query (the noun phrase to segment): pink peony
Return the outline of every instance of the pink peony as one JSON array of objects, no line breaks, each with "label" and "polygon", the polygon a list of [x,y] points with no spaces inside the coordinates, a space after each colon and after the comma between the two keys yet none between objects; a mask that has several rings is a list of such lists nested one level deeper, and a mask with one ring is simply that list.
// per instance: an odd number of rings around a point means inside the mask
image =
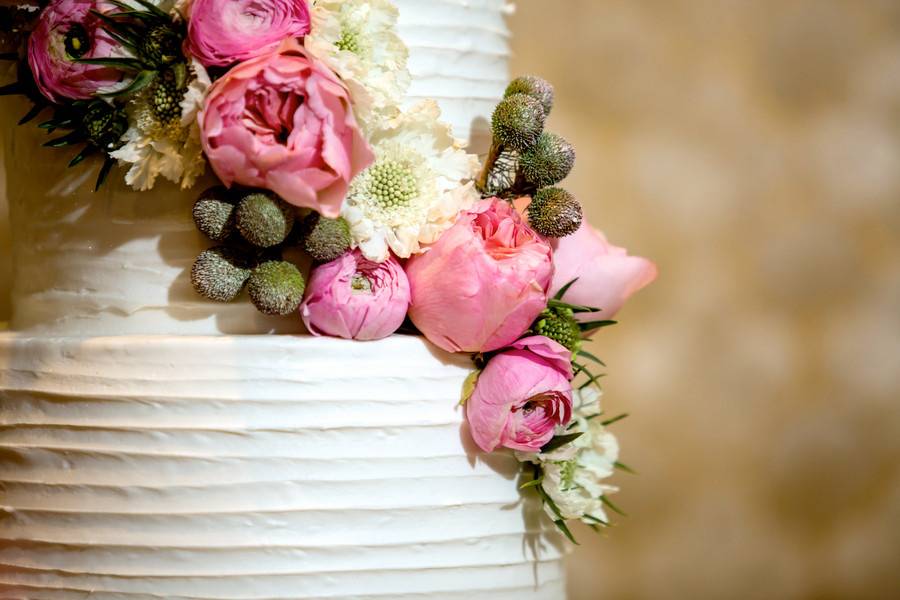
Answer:
[{"label": "pink peony", "polygon": [[392,257],[380,264],[364,258],[358,250],[354,250],[333,261],[320,265],[313,270],[301,308],[301,316],[309,331],[315,335],[324,335],[361,340],[375,340],[389,336],[402,325],[409,305],[410,291],[408,279],[399,263]]},{"label": "pink peony", "polygon": [[188,23],[188,37],[184,49],[206,66],[226,66],[276,50],[283,40],[305,36],[310,30],[310,14],[305,0],[193,0],[190,6],[190,19]]},{"label": "pink peony", "polygon": [[644,258],[628,255],[626,249],[609,244],[603,233],[595,229],[585,222],[578,231],[557,241],[554,256],[555,270],[551,293],[554,294],[567,283],[578,278],[565,294],[564,300],[570,303],[600,308],[600,313],[582,313],[576,316],[582,320],[608,319],[615,315],[630,296],[656,279],[658,271],[654,263]]},{"label": "pink peony", "polygon": [[545,307],[553,270],[550,245],[530,229],[510,203],[496,198],[482,201],[466,213],[425,252],[410,259],[406,266],[412,290],[411,319],[429,340],[445,350],[456,352],[490,351],[503,347],[521,336]]},{"label": "pink peony", "polygon": [[466,413],[473,438],[480,448],[488,453],[500,447],[529,452],[537,452],[553,438],[558,426],[566,426],[572,417],[571,353],[558,343],[543,336],[532,336],[518,341],[491,359],[479,377],[473,393],[466,403]]},{"label": "pink peony", "polygon": [[28,41],[28,62],[38,88],[43,95],[54,103],[61,104],[74,99],[88,99],[98,92],[113,89],[123,78],[121,71],[108,67],[79,63],[76,59],[97,58],[107,58],[113,56],[117,48],[115,41],[102,29],[102,22],[91,10],[103,11],[110,8],[97,0],[52,0],[42,13]]},{"label": "pink peony", "polygon": [[311,58],[295,39],[285,41],[278,51],[238,64],[213,85],[199,118],[204,150],[216,174],[228,187],[234,183],[272,190],[292,204],[313,209],[330,218],[337,217],[350,180],[374,161],[374,155],[360,132],[354,117],[347,88],[327,67]]}]

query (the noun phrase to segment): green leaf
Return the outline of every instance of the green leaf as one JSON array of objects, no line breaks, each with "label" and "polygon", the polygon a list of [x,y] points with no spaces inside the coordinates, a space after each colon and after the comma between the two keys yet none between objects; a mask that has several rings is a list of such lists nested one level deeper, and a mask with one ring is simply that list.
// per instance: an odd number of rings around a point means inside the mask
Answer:
[{"label": "green leaf", "polygon": [[110,67],[122,70],[135,71],[139,71],[143,69],[143,64],[140,60],[133,58],[90,58],[88,59],[79,59],[76,61],[85,64],[104,66]]},{"label": "green leaf", "polygon": [[594,355],[584,350],[578,350],[577,354],[595,362],[604,367],[606,367],[606,364]]},{"label": "green leaf", "polygon": [[578,325],[582,332],[586,332],[610,326],[617,324],[617,321],[611,320],[594,320],[596,321],[581,322],[580,321]]},{"label": "green leaf", "polygon": [[597,389],[602,389],[598,380],[604,375],[595,375],[584,365],[573,361],[573,365],[576,369],[574,373],[576,375],[583,373],[588,377],[588,382],[580,386],[579,389],[583,389],[591,384],[596,385]]},{"label": "green leaf", "polygon": [[555,308],[566,308],[571,310],[575,313],[600,312],[600,308],[591,307],[582,305],[572,304],[556,299],[550,299],[548,302],[548,307]]},{"label": "green leaf", "polygon": [[[145,0],[134,0],[139,4],[145,8],[147,12],[165,20],[169,20],[168,14],[155,5]],[[128,9],[132,8],[127,5],[117,0],[111,1],[115,5]]]},{"label": "green leaf", "polygon": [[45,106],[40,104],[34,104],[29,110],[18,122],[17,125],[23,125],[31,121],[36,117],[44,110]]},{"label": "green leaf", "polygon": [[100,96],[108,98],[114,98],[128,95],[132,95],[142,90],[152,83],[156,75],[155,71],[143,70],[125,88],[112,92],[100,94]]},{"label": "green leaf", "polygon": [[534,479],[523,484],[518,489],[522,490],[540,485],[543,481],[543,477]]},{"label": "green leaf", "polygon": [[576,545],[580,545],[577,541],[568,527],[564,519],[559,519],[554,521],[554,523],[557,527],[572,543]]},{"label": "green leaf", "polygon": [[23,86],[18,82],[15,82],[4,86],[0,86],[0,96],[4,96],[20,94],[24,94],[25,90]]},{"label": "green leaf", "polygon": [[102,166],[97,179],[94,190],[96,192],[98,191],[105,181],[112,167],[116,161],[111,157],[107,156]]},{"label": "green leaf", "polygon": [[578,278],[576,277],[567,283],[555,294],[554,299],[557,300],[562,300],[565,294],[566,294],[573,284],[577,282]]},{"label": "green leaf", "polygon": [[79,131],[74,131],[66,135],[56,138],[55,138],[43,144],[43,147],[60,148],[80,143],[85,141],[84,135]]},{"label": "green leaf", "polygon": [[69,168],[73,167],[79,164],[86,158],[96,152],[96,147],[88,145],[83,148],[68,164]]},{"label": "green leaf", "polygon": [[569,434],[557,435],[541,448],[541,453],[549,453],[567,444],[572,442],[582,436],[583,432]]},{"label": "green leaf", "polygon": [[610,523],[599,518],[589,514],[584,514],[584,518],[606,527],[610,526]]},{"label": "green leaf", "polygon": [[616,461],[614,463],[614,467],[630,474],[636,475],[638,473],[622,462]]},{"label": "green leaf", "polygon": [[474,392],[481,370],[475,370],[468,375],[463,384],[459,405],[464,406]]},{"label": "green leaf", "polygon": [[608,426],[625,418],[630,415],[627,413],[623,413],[619,415],[610,419],[601,422],[601,425]]},{"label": "green leaf", "polygon": [[623,511],[604,495],[599,498],[602,503],[618,514],[622,516],[627,516],[627,514]]}]

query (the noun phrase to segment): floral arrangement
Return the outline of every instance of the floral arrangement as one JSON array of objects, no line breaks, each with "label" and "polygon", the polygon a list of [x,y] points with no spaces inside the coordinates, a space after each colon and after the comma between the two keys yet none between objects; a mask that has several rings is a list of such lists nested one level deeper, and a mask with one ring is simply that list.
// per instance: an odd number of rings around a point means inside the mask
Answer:
[{"label": "floral arrangement", "polygon": [[195,261],[190,275],[196,292],[213,301],[232,302],[246,289],[252,303],[264,314],[298,316],[311,334],[375,341],[399,331],[418,332],[444,351],[471,354],[476,367],[462,394],[472,440],[485,452],[512,451],[522,464],[524,485],[540,494],[549,517],[571,539],[567,521],[577,519],[595,527],[608,524],[605,509],[617,510],[607,496],[616,489],[604,482],[620,464],[616,442],[600,409],[598,378],[590,364],[604,364],[581,346],[586,339],[607,325],[626,299],[656,277],[655,265],[612,245],[585,221],[577,198],[558,185],[574,167],[575,151],[565,139],[544,129],[555,98],[551,84],[535,76],[514,79],[492,115],[493,144],[484,160],[467,152],[443,121],[435,101],[403,105],[408,84],[407,49],[396,33],[397,10],[389,0],[52,0],[33,6],[0,4],[1,56],[18,62],[18,79],[1,92],[23,94],[34,103],[21,124],[48,115],[38,126],[54,135],[46,146],[76,149],[70,167],[99,155],[98,188],[118,163],[128,186],[148,190],[162,178],[190,189],[209,167],[221,183],[201,192],[192,207],[194,222],[212,244]]}]

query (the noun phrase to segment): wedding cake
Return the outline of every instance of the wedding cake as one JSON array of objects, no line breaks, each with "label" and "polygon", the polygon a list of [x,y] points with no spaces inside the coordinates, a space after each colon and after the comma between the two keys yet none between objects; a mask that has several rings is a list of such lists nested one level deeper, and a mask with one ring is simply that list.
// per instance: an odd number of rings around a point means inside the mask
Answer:
[{"label": "wedding cake", "polygon": [[[14,244],[13,318],[0,340],[0,598],[38,600],[212,600],[461,598],[558,600],[564,596],[561,539],[542,515],[539,502],[524,498],[517,487],[518,463],[511,455],[484,453],[469,440],[458,400],[472,365],[464,355],[449,354],[417,336],[396,335],[379,341],[359,342],[304,334],[298,317],[261,315],[248,303],[216,304],[195,294],[190,281],[191,264],[208,243],[193,225],[190,208],[196,195],[167,182],[140,194],[114,176],[95,194],[91,172],[67,168],[68,159],[40,146],[47,137],[34,127],[16,127],[13,122],[29,108],[23,99],[3,99],[3,147]],[[507,85],[506,0],[397,0],[400,36],[409,48],[410,98],[435,98],[459,138],[472,138],[482,151],[490,140],[489,115]]]}]

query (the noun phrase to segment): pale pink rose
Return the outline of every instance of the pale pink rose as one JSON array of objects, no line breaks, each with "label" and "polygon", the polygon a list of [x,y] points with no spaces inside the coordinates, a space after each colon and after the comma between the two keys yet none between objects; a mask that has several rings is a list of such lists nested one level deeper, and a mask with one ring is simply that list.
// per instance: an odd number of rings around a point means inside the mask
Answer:
[{"label": "pale pink rose", "polygon": [[188,36],[184,49],[206,66],[226,66],[274,51],[284,39],[302,37],[310,31],[310,17],[306,0],[192,0],[189,9]]},{"label": "pale pink rose", "polygon": [[374,161],[374,156],[356,124],[347,88],[326,66],[310,57],[295,40],[287,40],[276,52],[255,58],[234,67],[213,85],[199,118],[204,151],[218,177],[229,187],[234,183],[271,190],[292,204],[313,209],[329,218],[337,218],[351,179]]},{"label": "pale pink rose", "polygon": [[479,377],[472,395],[466,402],[466,414],[472,436],[479,447],[488,453],[500,447],[527,452],[537,452],[553,438],[557,427],[567,425],[572,417],[571,353],[558,343],[543,336],[532,336],[513,343],[510,348],[492,357]]},{"label": "pale pink rose", "polygon": [[357,249],[333,261],[317,266],[313,271],[306,289],[306,295],[300,309],[302,318],[308,330],[315,335],[324,335],[361,340],[375,340],[389,336],[402,325],[409,305],[410,293],[409,282],[401,266],[393,256],[380,263],[368,260]]},{"label": "pale pink rose", "polygon": [[109,67],[79,63],[77,59],[112,57],[117,49],[116,42],[102,29],[102,21],[89,11],[94,10],[104,12],[113,7],[96,0],[53,0],[43,11],[28,41],[28,62],[38,89],[47,98],[56,104],[63,104],[70,100],[89,99],[99,92],[113,90],[123,79],[123,72]]},{"label": "pale pink rose", "polygon": [[656,265],[645,258],[628,255],[626,250],[609,243],[603,233],[595,229],[585,222],[574,234],[561,238],[555,242],[554,262],[555,268],[551,293],[555,295],[557,291],[572,280],[578,279],[565,294],[564,301],[574,304],[599,308],[601,312],[576,314],[578,319],[587,321],[599,319],[608,319],[615,315],[631,295],[655,280],[658,273]]},{"label": "pale pink rose", "polygon": [[448,351],[465,352],[491,351],[507,345],[522,335],[545,306],[553,271],[550,245],[534,232],[508,202],[489,198],[478,203],[466,213],[425,252],[411,258],[406,265],[412,291],[411,320],[431,342]]}]

